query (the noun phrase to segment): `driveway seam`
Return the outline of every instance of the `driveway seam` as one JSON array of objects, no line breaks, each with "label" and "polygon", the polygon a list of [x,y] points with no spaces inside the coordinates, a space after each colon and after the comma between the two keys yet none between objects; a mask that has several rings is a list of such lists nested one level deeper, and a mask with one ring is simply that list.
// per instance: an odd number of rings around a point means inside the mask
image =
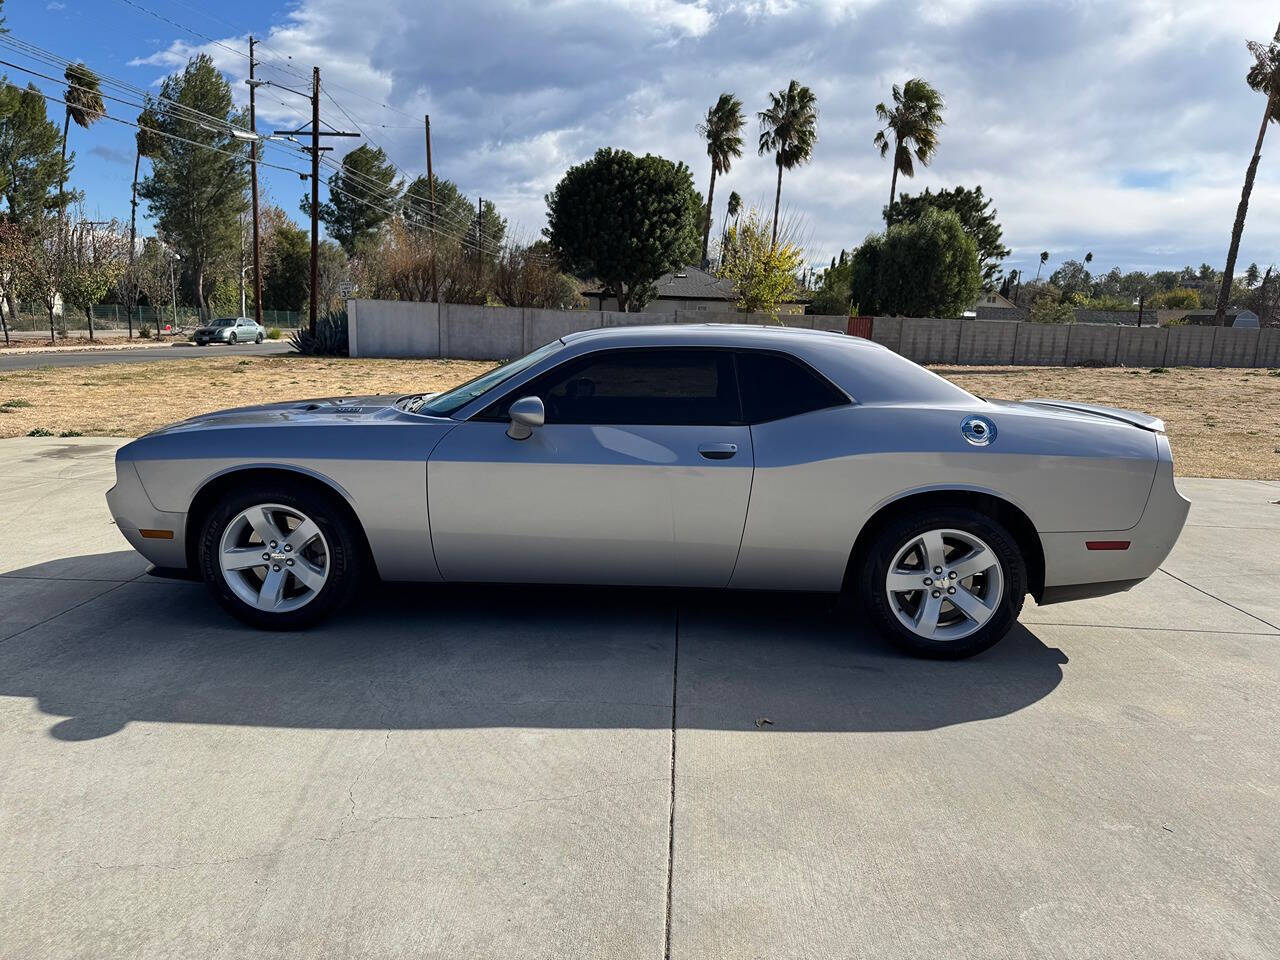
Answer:
[{"label": "driveway seam", "polygon": [[1161,632],[1191,633],[1209,636],[1248,636],[1271,637],[1280,636],[1280,629],[1276,632],[1259,632],[1214,630],[1187,628],[1145,627],[1122,624],[1094,623],[1078,623],[1051,621],[1038,621],[1019,619],[1022,624],[1029,627],[1039,626],[1072,627],[1091,629],[1110,629]]},{"label": "driveway seam", "polygon": [[5,643],[27,632],[43,625],[92,601],[100,598],[134,581],[126,580],[117,583],[113,586],[81,601],[42,620],[5,637],[0,637],[0,643]]},{"label": "driveway seam", "polygon": [[679,637],[679,607],[677,603],[675,610],[675,616],[673,646],[673,667],[670,757],[670,778],[667,865],[664,922],[664,941],[663,954],[664,960],[670,960],[671,952],[672,908],[673,903],[674,825],[676,790],[676,753]]},{"label": "driveway seam", "polygon": [[1280,631],[1280,626],[1264,619],[1191,583],[1172,573],[1163,567],[1159,567],[1158,569],[1187,586],[1208,597],[1222,603],[1235,610],[1253,619],[1270,627],[1274,630]]}]

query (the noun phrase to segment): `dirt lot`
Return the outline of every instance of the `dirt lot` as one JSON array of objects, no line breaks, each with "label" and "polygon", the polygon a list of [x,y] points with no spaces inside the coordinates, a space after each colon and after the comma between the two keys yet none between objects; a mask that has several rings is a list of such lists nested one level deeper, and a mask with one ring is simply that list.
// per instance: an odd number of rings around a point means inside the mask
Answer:
[{"label": "dirt lot", "polygon": [[[249,358],[228,357],[27,370],[0,375],[0,437],[23,436],[37,429],[55,434],[132,436],[178,419],[231,406],[327,396],[443,389],[474,376],[491,365],[485,362],[450,360],[345,360],[287,357]],[[1280,479],[1280,371],[1186,368],[1172,370],[997,367],[938,367],[937,372],[980,396],[1007,399],[1055,397],[1137,409],[1166,419],[1179,475],[1263,479]]]}]

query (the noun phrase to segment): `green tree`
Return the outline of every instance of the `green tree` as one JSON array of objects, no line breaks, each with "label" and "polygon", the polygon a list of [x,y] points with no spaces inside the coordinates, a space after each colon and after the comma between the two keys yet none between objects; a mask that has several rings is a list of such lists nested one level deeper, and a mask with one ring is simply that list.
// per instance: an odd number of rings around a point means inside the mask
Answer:
[{"label": "green tree", "polygon": [[1065,296],[1086,295],[1090,292],[1092,277],[1085,264],[1073,259],[1068,259],[1050,275],[1049,282],[1063,291]]},{"label": "green tree", "polygon": [[708,109],[706,117],[697,127],[699,135],[705,139],[708,156],[711,160],[711,173],[703,231],[701,264],[705,267],[708,262],[708,246],[716,179],[718,174],[727,174],[730,170],[733,159],[741,157],[743,143],[741,133],[744,122],[742,111],[743,103],[735,96],[726,92],[720,95],[715,105]]},{"label": "green tree", "polygon": [[92,308],[103,300],[127,269],[128,263],[126,248],[127,239],[114,221],[105,226],[82,220],[71,229],[66,239],[69,255],[66,274],[63,279],[62,292],[66,303],[84,310],[90,340],[95,339]]},{"label": "green tree", "polygon": [[818,315],[848,315],[852,304],[851,277],[851,264],[847,261],[839,264],[833,256],[831,266],[822,272],[819,287],[815,293],[808,312]]},{"label": "green tree", "polygon": [[1002,244],[1002,229],[996,218],[998,211],[990,208],[992,200],[984,196],[980,185],[973,189],[958,186],[952,190],[943,189],[934,194],[928,187],[922,194],[914,196],[904,193],[897,198],[891,207],[885,208],[884,215],[887,226],[916,220],[927,207],[955,212],[966,230],[974,239],[977,246],[983,285],[988,287],[992,286],[1002,260],[1010,255],[1010,250]]},{"label": "green tree", "polygon": [[1073,308],[1071,304],[1052,295],[1039,296],[1033,301],[1029,313],[1029,321],[1036,323],[1042,323],[1065,324],[1074,323],[1075,318]]},{"label": "green tree", "polygon": [[1192,310],[1199,309],[1202,304],[1200,295],[1196,290],[1185,288],[1175,288],[1171,290],[1161,292],[1152,297],[1150,302],[1153,307],[1171,309],[1188,309]]},{"label": "green tree", "polygon": [[[231,135],[231,127],[244,119],[234,108],[230,86],[207,55],[202,54],[190,60],[184,70],[165,79],[155,106],[155,130],[167,136],[152,158],[152,174],[139,184],[139,191],[163,235],[176,247],[197,305],[203,309],[216,284],[219,269],[225,271],[234,263],[238,270],[240,247],[240,217],[248,207],[246,196],[248,177],[244,146]],[[194,111],[227,121],[223,128],[198,117]]]},{"label": "green tree", "polygon": [[482,208],[478,213],[472,208],[472,224],[468,234],[470,244],[478,246],[478,253],[484,259],[490,262],[498,258],[505,239],[507,220],[500,216],[494,203],[484,199]]},{"label": "green tree", "polygon": [[803,257],[800,247],[784,240],[780,244],[769,235],[766,220],[753,208],[741,224],[731,229],[726,247],[728,252],[720,269],[720,276],[732,282],[737,293],[737,307],[750,312],[769,312],[776,318],[778,304],[793,300],[797,289],[797,277]]},{"label": "green tree", "polygon": [[453,182],[439,177],[434,177],[434,209],[431,204],[431,185],[426,176],[419,176],[410,183],[404,194],[404,211],[406,219],[413,226],[427,229],[442,239],[461,240],[469,231],[474,233],[475,208]]},{"label": "green tree", "polygon": [[1049,259],[1050,255],[1048,251],[1042,251],[1039,256],[1038,261],[1038,266],[1036,276],[1032,283],[1039,282],[1040,272]]},{"label": "green tree", "polygon": [[939,127],[943,125],[942,112],[944,105],[943,97],[926,81],[920,78],[912,78],[901,87],[895,84],[892,88],[892,109],[882,102],[875,107],[876,118],[885,125],[874,137],[873,142],[883,159],[892,147],[893,153],[889,207],[893,206],[896,190],[896,181],[899,174],[909,178],[914,176],[914,162],[918,161],[923,166],[928,166],[937,148]]},{"label": "green tree", "polygon": [[37,88],[31,85],[18,95],[9,112],[0,119],[0,160],[4,173],[4,202],[10,218],[20,224],[32,223],[40,219],[44,212],[56,208],[56,200],[50,198],[51,189],[64,179],[65,166],[60,157],[60,137],[56,125],[47,118],[45,100]]},{"label": "green tree", "polygon": [[[380,148],[364,144],[351,151],[343,158],[340,170],[334,172],[328,181],[329,199],[319,205],[319,215],[329,235],[350,255],[354,255],[361,242],[373,235],[377,229],[393,212],[399,201],[403,183],[397,180],[397,171]],[[310,216],[310,193],[304,195],[300,208]]]},{"label": "green tree", "polygon": [[265,309],[280,310],[301,310],[309,300],[309,269],[310,247],[308,232],[293,222],[284,211],[276,207],[268,207],[261,213],[262,233],[263,305]]},{"label": "green tree", "polygon": [[1254,181],[1261,156],[1263,142],[1270,122],[1280,123],[1280,25],[1278,25],[1273,41],[1268,46],[1251,40],[1247,45],[1255,60],[1245,78],[1250,88],[1267,96],[1267,100],[1252,156],[1247,171],[1232,231],[1229,248],[1216,306],[1215,321],[1216,325],[1225,325],[1225,312],[1229,303],[1235,265]]},{"label": "green tree", "polygon": [[916,221],[892,225],[882,234],[872,234],[854,253],[849,264],[852,301],[863,314],[954,317],[971,307],[981,288],[976,244],[954,212],[928,209]]},{"label": "green tree", "polygon": [[807,86],[800,85],[793,78],[785,90],[769,93],[770,106],[757,114],[761,129],[757,154],[773,153],[777,170],[777,180],[773,217],[772,242],[776,243],[777,239],[781,189],[783,172],[809,161],[817,141],[818,110],[815,96]]},{"label": "green tree", "polygon": [[1245,284],[1250,288],[1257,286],[1260,275],[1260,271],[1256,262],[1249,265],[1245,273]]},{"label": "green tree", "polygon": [[548,224],[543,232],[563,264],[574,274],[598,279],[617,301],[621,311],[639,310],[653,296],[654,282],[663,274],[691,262],[698,255],[703,207],[688,167],[653,155],[637,156],[626,151],[600,148],[592,159],[570,168],[546,199]]},{"label": "green tree", "polygon": [[64,74],[67,85],[64,95],[66,101],[61,151],[62,167],[62,178],[59,184],[59,208],[64,210],[67,202],[65,195],[65,180],[70,168],[67,153],[69,126],[73,120],[80,128],[87,129],[106,113],[98,76],[83,63],[67,65]]}]

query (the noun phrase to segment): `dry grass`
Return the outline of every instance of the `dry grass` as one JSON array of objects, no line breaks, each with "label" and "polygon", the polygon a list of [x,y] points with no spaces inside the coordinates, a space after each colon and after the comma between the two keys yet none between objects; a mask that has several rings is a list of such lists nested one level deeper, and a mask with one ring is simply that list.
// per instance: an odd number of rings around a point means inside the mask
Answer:
[{"label": "dry grass", "polygon": [[[232,406],[316,397],[441,390],[472,377],[492,365],[485,362],[449,360],[347,360],[286,356],[247,358],[224,357],[37,369],[0,374],[0,437],[24,436],[35,428],[58,434],[134,436],[178,419]],[[1160,373],[1112,368],[940,367],[936,371],[978,395],[1006,399],[1055,397],[1140,410],[1166,419],[1179,474],[1189,476],[1279,479],[1280,470],[1280,375],[1264,370],[1182,368]]]}]

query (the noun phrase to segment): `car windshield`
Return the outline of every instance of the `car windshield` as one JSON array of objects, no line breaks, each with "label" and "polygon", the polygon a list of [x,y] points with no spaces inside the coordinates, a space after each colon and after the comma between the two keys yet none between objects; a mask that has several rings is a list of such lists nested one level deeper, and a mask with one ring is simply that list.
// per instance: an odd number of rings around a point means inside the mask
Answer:
[{"label": "car windshield", "polygon": [[555,340],[518,359],[508,362],[422,404],[418,409],[418,413],[448,416],[486,392],[498,386],[564,347],[561,341]]},{"label": "car windshield", "polygon": [[237,322],[235,318],[220,318],[213,321],[214,326],[222,327],[235,326]]}]

